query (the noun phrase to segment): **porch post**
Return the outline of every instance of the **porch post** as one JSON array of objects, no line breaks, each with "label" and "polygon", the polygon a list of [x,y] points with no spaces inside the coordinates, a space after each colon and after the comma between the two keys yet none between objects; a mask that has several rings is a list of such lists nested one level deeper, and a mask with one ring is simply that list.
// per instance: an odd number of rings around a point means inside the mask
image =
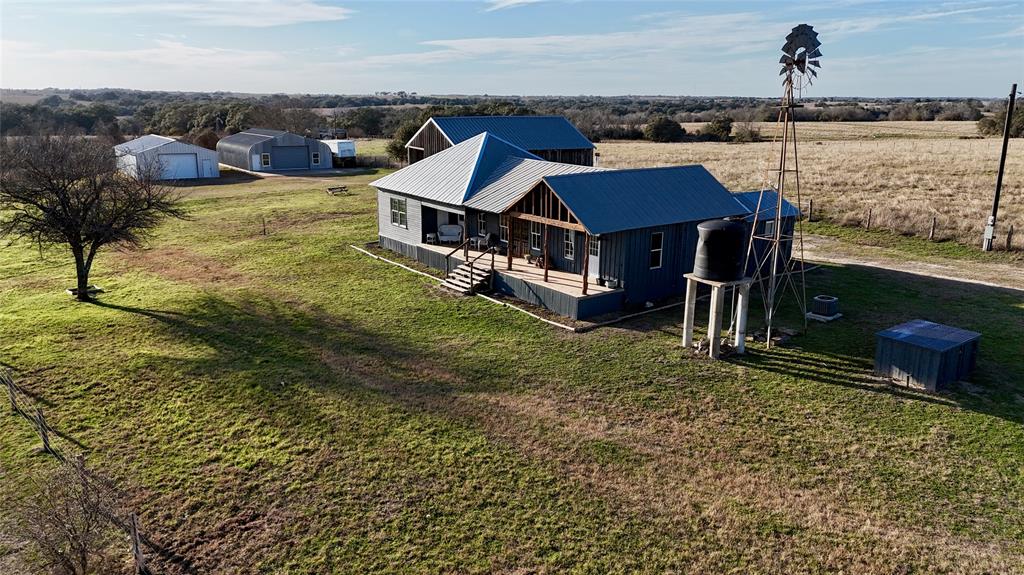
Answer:
[{"label": "porch post", "polygon": [[513,250],[515,233],[514,230],[514,224],[515,220],[511,216],[507,216],[508,235],[507,242],[507,270],[510,271],[513,269]]},{"label": "porch post", "polygon": [[543,249],[544,271],[544,282],[548,282],[549,257],[549,250],[548,246],[549,240],[549,235],[548,231],[550,226],[545,223],[544,226],[544,236],[543,240],[544,244]]},{"label": "porch post", "polygon": [[462,239],[464,243],[464,257],[467,262],[469,257],[468,230],[468,214],[464,213],[463,216],[462,233]]},{"label": "porch post", "polygon": [[588,233],[584,233],[585,239],[583,253],[584,257],[583,266],[583,277],[582,294],[587,296],[589,279],[588,275],[589,271],[589,250],[590,236]]}]

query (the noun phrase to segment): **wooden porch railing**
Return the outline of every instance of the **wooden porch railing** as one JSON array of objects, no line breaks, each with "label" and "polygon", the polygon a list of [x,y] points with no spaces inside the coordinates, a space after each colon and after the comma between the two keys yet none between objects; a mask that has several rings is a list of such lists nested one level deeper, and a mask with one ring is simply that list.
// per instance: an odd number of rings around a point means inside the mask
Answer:
[{"label": "wooden porch railing", "polygon": [[464,257],[468,258],[468,246],[471,240],[472,239],[467,239],[456,247],[445,256],[446,264],[446,277],[450,274],[451,268],[450,263],[450,259],[455,253],[461,249],[464,250]]},{"label": "wooden porch railing", "polygon": [[488,253],[491,255],[490,268],[491,272],[489,279],[490,286],[493,290],[493,284],[495,257],[496,247],[490,247],[473,258],[469,260],[470,294],[473,295],[475,291],[475,283],[473,279],[474,268],[475,262]]}]

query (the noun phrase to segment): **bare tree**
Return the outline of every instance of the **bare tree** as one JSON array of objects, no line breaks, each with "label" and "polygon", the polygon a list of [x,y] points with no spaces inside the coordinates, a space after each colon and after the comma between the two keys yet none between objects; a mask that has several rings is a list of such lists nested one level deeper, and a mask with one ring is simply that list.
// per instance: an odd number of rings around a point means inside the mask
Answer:
[{"label": "bare tree", "polygon": [[118,171],[112,148],[99,142],[65,134],[54,136],[36,136],[21,138],[3,138],[0,149],[0,235],[28,239],[41,246],[63,244],[68,245],[75,259],[78,300],[89,300],[88,281],[94,257],[100,248],[107,245],[138,247],[154,227],[166,217],[184,217],[177,193],[157,182],[158,165],[141,166],[134,175]]},{"label": "bare tree", "polygon": [[118,532],[107,514],[113,503],[113,494],[104,483],[89,476],[83,467],[68,464],[61,466],[48,475],[33,478],[30,487],[32,493],[14,505],[11,524],[13,534],[27,544],[25,560],[48,572],[64,575],[82,575],[113,572],[119,559],[109,551],[118,541]]}]

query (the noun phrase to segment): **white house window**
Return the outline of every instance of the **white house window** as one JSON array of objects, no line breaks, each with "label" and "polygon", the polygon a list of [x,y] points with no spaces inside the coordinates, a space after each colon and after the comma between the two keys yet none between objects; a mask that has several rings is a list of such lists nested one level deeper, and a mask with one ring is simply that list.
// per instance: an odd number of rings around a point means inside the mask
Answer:
[{"label": "white house window", "polygon": [[407,228],[407,200],[396,198],[390,198],[391,219],[391,223],[396,226]]},{"label": "white house window", "polygon": [[530,245],[531,249],[541,249],[542,240],[541,237],[541,224],[537,222],[530,222]]},{"label": "white house window", "polygon": [[657,269],[662,267],[663,245],[663,232],[656,232],[651,234],[650,265],[650,269]]},{"label": "white house window", "polygon": [[570,260],[575,260],[575,231],[571,230],[563,230],[564,258]]},{"label": "white house window", "polygon": [[487,221],[486,214],[481,212],[477,214],[477,233],[482,236],[487,233]]},{"label": "white house window", "polygon": [[589,239],[589,256],[599,257],[600,253],[600,238],[592,236]]},{"label": "white house window", "polygon": [[271,157],[269,153],[262,153],[261,156],[261,166],[264,167],[270,167],[271,165]]},{"label": "white house window", "polygon": [[508,242],[509,236],[509,222],[507,216],[501,216],[499,222],[499,239],[503,242]]},{"label": "white house window", "polygon": [[775,220],[771,219],[764,222],[764,231],[762,235],[768,237],[774,237],[775,231]]},{"label": "white house window", "polygon": [[313,152],[312,155],[312,164],[315,165],[319,165],[320,163],[320,153],[318,152]]}]

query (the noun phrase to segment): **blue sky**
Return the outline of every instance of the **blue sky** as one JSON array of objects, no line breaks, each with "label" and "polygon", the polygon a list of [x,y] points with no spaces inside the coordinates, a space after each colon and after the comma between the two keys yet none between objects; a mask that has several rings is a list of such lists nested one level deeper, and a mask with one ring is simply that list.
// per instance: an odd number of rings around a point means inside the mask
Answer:
[{"label": "blue sky", "polygon": [[806,2],[593,2],[582,0],[534,0],[371,2],[336,0],[0,0],[2,39],[0,83],[4,88],[107,87],[166,90],[313,93],[366,93],[403,90],[427,94],[623,95],[628,94],[773,96],[779,92],[777,59],[785,36],[794,25],[807,22],[820,32],[824,57],[821,77],[807,94],[823,96],[1004,96],[1013,81],[1024,83],[1024,3],[1018,1],[884,2],[849,0]]}]

